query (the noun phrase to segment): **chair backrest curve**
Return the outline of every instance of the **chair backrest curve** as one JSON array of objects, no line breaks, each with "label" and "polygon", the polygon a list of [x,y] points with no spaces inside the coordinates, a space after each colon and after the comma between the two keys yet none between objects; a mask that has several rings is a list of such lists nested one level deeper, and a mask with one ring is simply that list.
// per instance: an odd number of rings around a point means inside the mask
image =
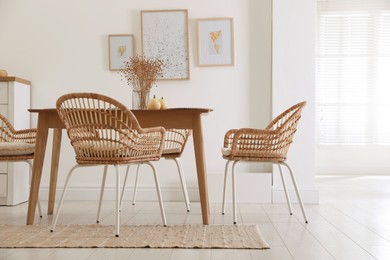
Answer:
[{"label": "chair backrest curve", "polygon": [[[56,106],[60,119],[63,121],[72,145],[76,154],[76,159],[78,163],[117,163],[135,161],[155,160],[159,157],[158,153],[162,150],[161,146],[164,132],[160,133],[144,133],[133,113],[124,105],[115,99],[96,93],[71,93],[62,96],[56,101]],[[142,138],[142,134],[147,135],[149,134],[148,138]]]},{"label": "chair backrest curve", "polygon": [[278,147],[274,150],[279,150],[280,154],[287,158],[288,149],[293,141],[294,135],[297,129],[298,123],[301,117],[302,110],[306,105],[306,101],[303,101],[289,108],[276,117],[266,128],[268,130],[274,130],[279,135],[277,145]]},{"label": "chair backrest curve", "polygon": [[297,118],[299,119],[302,111],[308,102],[304,101],[299,103],[298,103],[289,108],[280,114],[271,121],[266,128],[268,130],[278,130],[278,129],[283,127],[283,124],[285,124],[290,120]]}]

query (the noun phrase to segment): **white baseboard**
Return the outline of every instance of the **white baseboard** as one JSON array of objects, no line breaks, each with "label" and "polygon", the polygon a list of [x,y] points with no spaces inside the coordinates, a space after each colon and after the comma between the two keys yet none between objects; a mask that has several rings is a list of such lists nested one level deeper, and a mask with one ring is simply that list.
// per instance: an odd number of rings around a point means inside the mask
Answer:
[{"label": "white baseboard", "polygon": [[[276,188],[272,188],[272,177],[271,173],[240,173],[237,177],[237,203],[286,203],[283,189]],[[65,200],[98,200],[100,192],[100,187],[96,186],[69,186]],[[208,188],[209,202],[214,203],[222,203],[223,181],[223,174],[208,174]],[[139,185],[137,193],[137,201],[157,201],[157,195],[154,185]],[[161,187],[162,196],[164,201],[184,201],[181,185],[175,187]],[[304,203],[318,203],[319,197],[318,190],[307,190],[301,190],[301,195]],[[197,186],[189,186],[188,190],[190,201],[195,202],[199,202],[199,195]],[[115,186],[107,186],[104,195],[104,200],[115,200]],[[231,178],[229,178],[227,185],[227,193],[226,201],[230,204],[232,195]],[[133,187],[127,186],[125,193],[125,200],[132,200],[133,196]],[[40,190],[40,196],[43,200],[48,198],[48,186],[42,186]],[[290,197],[294,204],[296,201],[295,192],[289,191]],[[63,188],[62,186],[58,186],[56,199],[59,199]]]},{"label": "white baseboard", "polygon": [[[65,200],[98,200],[100,195],[100,187],[89,187],[78,186],[76,187],[69,187],[65,196]],[[137,201],[157,201],[157,195],[156,190],[154,186],[143,186],[139,185],[137,192]],[[181,187],[174,187],[170,188],[161,188],[162,196],[164,201],[180,201],[184,200],[183,193]],[[115,187],[107,186],[104,192],[104,200],[115,200]],[[196,188],[188,187],[188,191],[190,199],[190,201],[199,201],[198,189]],[[130,187],[125,190],[124,200],[132,200],[134,188]],[[40,198],[48,198],[49,191],[48,187],[41,187],[40,192]],[[56,194],[56,199],[60,198],[63,188],[58,186]]]}]

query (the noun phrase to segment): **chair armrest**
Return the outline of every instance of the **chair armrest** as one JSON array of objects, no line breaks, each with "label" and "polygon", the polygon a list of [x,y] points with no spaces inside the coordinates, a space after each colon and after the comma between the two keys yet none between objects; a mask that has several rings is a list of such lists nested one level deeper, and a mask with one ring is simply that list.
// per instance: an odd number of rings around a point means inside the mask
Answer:
[{"label": "chair armrest", "polygon": [[140,156],[156,157],[160,158],[162,153],[164,143],[165,129],[162,127],[154,127],[150,128],[142,128],[137,131],[131,130],[124,134],[123,135],[122,140],[130,147],[135,150],[137,150],[137,154]]},{"label": "chair armrest", "polygon": [[139,133],[154,133],[159,132],[163,134],[165,133],[165,128],[163,127],[153,127],[149,128],[141,128],[139,131]]},{"label": "chair armrest", "polygon": [[37,129],[25,129],[21,130],[18,130],[13,133],[12,141],[17,142],[23,142],[33,144],[37,143],[36,142]]},{"label": "chair armrest", "polygon": [[227,131],[224,138],[224,146],[222,147],[227,148],[232,148],[233,142],[233,141],[235,134],[238,130],[239,129],[231,129]]}]

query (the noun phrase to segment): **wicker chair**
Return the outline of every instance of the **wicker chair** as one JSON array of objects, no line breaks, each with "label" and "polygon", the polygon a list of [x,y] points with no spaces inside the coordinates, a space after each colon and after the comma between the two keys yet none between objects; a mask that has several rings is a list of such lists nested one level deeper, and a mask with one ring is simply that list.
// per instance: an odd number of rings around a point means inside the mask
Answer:
[{"label": "wicker chair", "polygon": [[293,214],[281,167],[282,165],[286,166],[289,171],[302,212],[305,222],[308,223],[306,213],[297,186],[292,169],[286,162],[289,147],[293,141],[293,137],[297,129],[298,122],[301,117],[301,113],[307,102],[302,102],[293,106],[285,111],[277,117],[264,129],[251,129],[247,128],[230,130],[225,134],[224,143],[222,150],[223,158],[227,160],[225,167],[223,198],[222,215],[225,211],[225,200],[228,170],[230,162],[233,162],[232,169],[233,205],[233,221],[235,225],[237,221],[236,202],[236,190],[235,183],[236,173],[235,168],[238,162],[243,161],[259,162],[277,164],[279,169],[287,201],[291,215]]},{"label": "wicker chair", "polygon": [[59,116],[64,123],[70,141],[76,155],[77,164],[71,169],[67,177],[64,188],[56,214],[51,227],[51,231],[54,231],[63,202],[70,177],[75,169],[81,167],[97,165],[105,165],[102,183],[97,218],[98,223],[100,218],[101,204],[103,197],[108,165],[113,165],[116,170],[116,218],[115,233],[118,238],[119,234],[120,222],[120,170],[119,165],[125,165],[133,163],[141,163],[149,165],[153,171],[163,224],[166,226],[166,219],[159,184],[157,172],[151,161],[156,161],[160,159],[164,142],[165,129],[163,127],[145,128],[141,128],[137,120],[130,110],[117,101],[109,97],[93,93],[73,93],[62,96],[58,99],[56,105]]},{"label": "wicker chair", "polygon": [[[0,114],[0,161],[7,162],[26,162],[29,166],[29,170],[30,178],[31,180],[32,165],[31,161],[34,157],[37,129],[31,129],[15,130],[12,124],[8,120],[7,118]],[[38,211],[41,218],[42,216],[42,212],[40,203],[38,198]]]},{"label": "wicker chair", "polygon": [[[176,164],[178,171],[181,183],[183,193],[186,205],[187,211],[188,213],[190,210],[190,205],[188,193],[184,174],[183,169],[181,162],[179,158],[180,158],[184,149],[189,136],[191,135],[191,130],[185,129],[166,129],[164,147],[162,153],[162,157],[168,160],[174,160]],[[139,174],[140,165],[138,163],[135,181],[133,197],[133,205],[135,205]],[[122,204],[124,192],[130,167],[130,164],[127,168],[121,196],[121,204]]]}]

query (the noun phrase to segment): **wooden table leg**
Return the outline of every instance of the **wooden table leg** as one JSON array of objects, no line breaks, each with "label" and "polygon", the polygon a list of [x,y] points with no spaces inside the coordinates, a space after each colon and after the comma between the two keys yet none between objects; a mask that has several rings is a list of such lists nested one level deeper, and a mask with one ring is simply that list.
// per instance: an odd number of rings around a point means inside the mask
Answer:
[{"label": "wooden table leg", "polygon": [[62,129],[55,128],[53,132],[53,139],[52,154],[51,167],[50,184],[49,193],[47,214],[52,216],[54,209],[55,199],[57,182],[58,170],[60,153],[62,136]]},{"label": "wooden table leg", "polygon": [[38,117],[37,135],[35,151],[33,164],[31,185],[28,206],[27,218],[26,223],[28,225],[32,225],[34,222],[35,212],[41,180],[43,164],[44,160],[47,141],[48,132],[48,128],[47,121],[41,113]]},{"label": "wooden table leg", "polygon": [[209,223],[209,205],[207,185],[206,167],[205,163],[204,152],[203,137],[201,121],[201,116],[202,115],[198,114],[193,116],[193,138],[195,155],[197,171],[198,183],[199,189],[200,199],[202,214],[203,224],[208,225]]}]

